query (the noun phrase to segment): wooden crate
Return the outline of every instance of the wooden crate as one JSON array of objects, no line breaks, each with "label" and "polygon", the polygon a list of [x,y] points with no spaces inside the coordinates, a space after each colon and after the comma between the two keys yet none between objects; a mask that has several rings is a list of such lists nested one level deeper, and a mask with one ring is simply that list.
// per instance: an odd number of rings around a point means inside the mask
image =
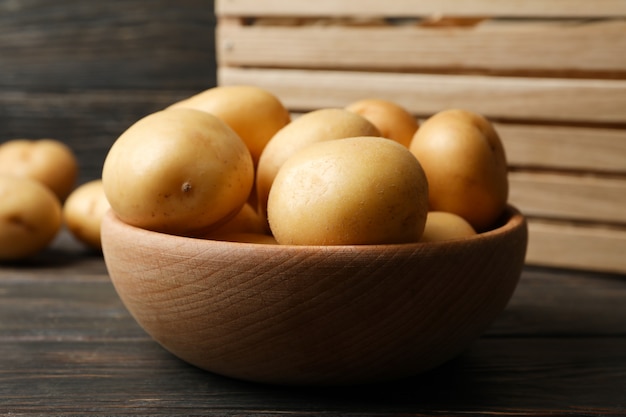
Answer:
[{"label": "wooden crate", "polygon": [[322,107],[342,107],[356,99],[372,96],[394,100],[422,119],[444,108],[463,108],[484,114],[494,122],[504,142],[510,166],[511,199],[529,218],[530,237],[527,264],[626,273],[626,0],[528,0],[524,1],[454,0],[423,1],[407,0],[316,0],[216,0],[218,84],[255,84],[276,93],[293,112],[303,112]]}]

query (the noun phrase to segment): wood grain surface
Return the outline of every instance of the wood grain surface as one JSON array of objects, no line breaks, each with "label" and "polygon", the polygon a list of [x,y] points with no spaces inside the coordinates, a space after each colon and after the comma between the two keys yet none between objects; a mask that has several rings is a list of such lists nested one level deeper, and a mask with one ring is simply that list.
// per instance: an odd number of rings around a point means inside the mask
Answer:
[{"label": "wood grain surface", "polygon": [[260,2],[256,0],[217,0],[216,9],[220,14],[282,16],[304,15],[315,16],[323,15],[354,16],[396,16],[433,15],[471,16],[497,15],[529,17],[540,16],[570,17],[583,16],[605,17],[626,15],[626,6],[621,0],[599,0],[592,3],[584,0],[527,0],[523,2],[512,0],[428,0],[417,2],[410,0],[391,0],[384,2],[376,0],[367,0],[339,2],[335,0],[321,0],[314,2],[303,0],[291,0],[287,2],[280,0],[272,0]]},{"label": "wood grain surface", "polygon": [[528,73],[546,72],[567,73],[624,74],[625,59],[621,53],[626,47],[626,38],[620,35],[626,28],[626,20],[593,20],[517,21],[477,21],[470,24],[444,28],[427,26],[419,20],[390,24],[386,21],[368,20],[347,24],[341,20],[325,19],[296,21],[293,25],[278,24],[270,19],[266,25],[262,19],[251,25],[236,19],[221,19],[219,25],[220,29],[217,48],[220,65],[293,68],[331,68],[373,70],[420,71],[437,71],[454,68],[454,72],[473,71]]},{"label": "wood grain surface", "polygon": [[[450,107],[470,109],[493,119],[553,122],[565,122],[574,120],[580,123],[618,124],[624,123],[625,117],[623,110],[626,106],[626,80],[581,80],[473,75],[462,75],[322,70],[233,67],[219,67],[217,76],[219,84],[239,84],[252,82],[273,92],[282,99],[286,106],[295,111],[309,111],[316,108],[344,106],[365,96],[373,96],[396,101],[418,116],[426,116]],[[585,97],[585,100],[572,100],[572,97]]]},{"label": "wood grain surface", "polygon": [[215,61],[213,0],[186,0],[176,1],[118,0],[96,3],[83,0],[68,0],[53,2],[0,0],[0,142],[16,138],[31,138],[52,137],[70,144],[81,161],[80,183],[99,177],[106,152],[114,140],[134,121],[175,101],[215,85]]}]

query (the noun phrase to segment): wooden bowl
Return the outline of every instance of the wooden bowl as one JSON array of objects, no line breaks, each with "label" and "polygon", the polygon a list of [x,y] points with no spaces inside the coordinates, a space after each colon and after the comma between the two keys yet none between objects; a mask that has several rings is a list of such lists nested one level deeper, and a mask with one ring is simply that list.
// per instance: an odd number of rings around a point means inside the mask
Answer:
[{"label": "wooden bowl", "polygon": [[498,228],[474,237],[449,242],[361,246],[286,246],[214,241],[173,236],[144,230],[124,224],[109,212],[102,224],[103,253],[113,284],[126,307],[145,331],[166,349],[183,360],[208,371],[244,380],[283,384],[329,385],[377,382],[414,375],[437,366],[459,354],[490,325],[506,306],[520,277],[527,245],[527,226],[524,218],[514,207],[509,207]]}]

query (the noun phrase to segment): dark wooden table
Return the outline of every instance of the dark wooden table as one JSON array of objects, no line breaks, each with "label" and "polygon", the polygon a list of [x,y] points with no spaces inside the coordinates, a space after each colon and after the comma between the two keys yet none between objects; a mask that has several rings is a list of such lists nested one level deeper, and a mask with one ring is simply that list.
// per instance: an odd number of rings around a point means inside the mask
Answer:
[{"label": "dark wooden table", "polygon": [[250,415],[457,416],[480,415],[533,416],[626,416],[626,276],[526,267],[518,288],[507,309],[486,334],[459,357],[431,372],[406,380],[379,385],[341,388],[297,388],[269,386],[233,380],[196,369],[175,358],[150,339],[127,313],[110,282],[101,255],[84,250],[64,232],[49,250],[28,263],[0,266],[0,415],[222,415],[231,416]]}]

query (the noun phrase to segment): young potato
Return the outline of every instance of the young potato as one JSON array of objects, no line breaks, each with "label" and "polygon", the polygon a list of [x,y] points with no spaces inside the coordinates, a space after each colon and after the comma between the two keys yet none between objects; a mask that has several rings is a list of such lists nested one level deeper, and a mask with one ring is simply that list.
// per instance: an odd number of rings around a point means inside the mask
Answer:
[{"label": "young potato", "polygon": [[27,258],[36,254],[49,245],[60,230],[62,222],[61,213],[61,204],[56,196],[50,189],[39,182],[29,178],[23,178],[5,175],[0,175],[0,261],[12,261]]},{"label": "young potato", "polygon": [[421,163],[429,182],[429,195],[430,210],[452,212],[464,218],[479,232],[487,230],[492,227],[505,208],[508,200],[508,168],[503,145],[497,133],[489,121],[482,116],[465,110],[452,109],[437,113],[422,123],[411,142],[410,150]]},{"label": "young potato", "polygon": [[63,206],[63,218],[68,229],[75,238],[89,247],[96,249],[101,249],[100,230],[102,219],[107,211],[111,208],[104,193],[101,179],[96,179],[88,182],[76,188],[67,198]]},{"label": "young potato", "polygon": [[78,165],[76,157],[71,149],[60,141],[52,139],[39,139],[35,140],[23,139],[13,139],[0,145],[0,174],[6,174],[33,179],[40,182],[48,187],[56,194],[60,201],[64,200],[74,188],[78,172]]},{"label": "young potato", "polygon": [[264,221],[260,217],[252,206],[247,202],[234,217],[208,234],[205,238],[212,239],[212,236],[219,235],[245,233],[264,234],[266,230]]},{"label": "young potato", "polygon": [[153,113],[136,122],[116,140],[105,159],[102,177],[104,192],[115,214],[124,222],[142,228],[172,234],[194,236],[203,235],[236,214],[245,203],[250,193],[254,179],[254,170],[250,153],[242,140],[225,122],[206,112],[185,108],[176,108]]},{"label": "young potato", "polygon": [[435,242],[462,238],[475,235],[476,233],[472,226],[463,218],[453,213],[438,211],[432,211],[428,213],[424,230],[420,241],[425,242]]},{"label": "young potato", "polygon": [[306,245],[328,245],[383,244],[413,242],[419,241],[426,219],[428,204],[428,186],[425,175],[417,159],[403,146],[394,141],[378,137],[357,137],[317,143],[300,150],[284,163],[277,175],[269,195],[268,206],[268,218],[272,233],[279,244]]},{"label": "young potato", "polygon": [[278,98],[268,91],[259,87],[248,85],[235,85],[231,86],[219,86],[211,88],[179,102],[173,104],[169,108],[191,108],[208,112],[223,120],[237,133],[246,144],[256,165],[261,154],[268,141],[277,131],[290,122],[291,117],[289,112]]},{"label": "young potato", "polygon": [[373,124],[363,117],[345,109],[329,108],[316,110],[305,114],[296,119],[276,133],[268,143],[259,160],[256,176],[256,187],[258,211],[262,217],[266,218],[266,208],[268,196],[275,177],[282,164],[291,156],[302,148],[314,143],[343,138],[363,136],[380,136],[380,132]]},{"label": "young potato", "polygon": [[396,103],[387,100],[372,98],[367,98],[349,104],[346,109],[364,117],[374,124],[380,132],[381,136],[394,140],[408,148],[415,133],[419,127],[419,123],[416,118],[403,107]]}]

